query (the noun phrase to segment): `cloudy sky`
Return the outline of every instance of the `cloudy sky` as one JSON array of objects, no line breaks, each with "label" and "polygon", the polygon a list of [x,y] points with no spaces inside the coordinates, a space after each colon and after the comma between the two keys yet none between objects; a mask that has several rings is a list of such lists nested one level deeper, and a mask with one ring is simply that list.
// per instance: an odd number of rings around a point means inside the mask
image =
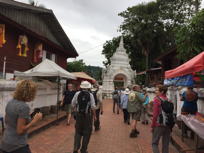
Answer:
[{"label": "cloudy sky", "polygon": [[[76,49],[79,54],[79,57],[77,57],[77,60],[82,58],[87,65],[99,66],[103,66],[102,62],[106,59],[101,53],[103,44],[108,40],[110,40],[115,36],[121,35],[117,31],[123,19],[117,15],[128,7],[132,6],[139,3],[153,1],[151,0],[37,0],[39,4],[43,4],[47,8],[53,10],[56,16]],[[28,3],[28,0],[15,0],[27,3]]]}]

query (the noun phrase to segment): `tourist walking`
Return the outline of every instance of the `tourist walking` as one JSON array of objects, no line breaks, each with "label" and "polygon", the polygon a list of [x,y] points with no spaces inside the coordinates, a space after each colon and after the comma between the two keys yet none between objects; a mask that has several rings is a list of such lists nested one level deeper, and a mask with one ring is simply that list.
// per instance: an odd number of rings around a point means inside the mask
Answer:
[{"label": "tourist walking", "polygon": [[129,95],[128,106],[128,113],[129,111],[131,118],[132,116],[132,129],[130,135],[131,138],[137,137],[139,133],[138,129],[137,128],[137,122],[140,121],[141,113],[142,106],[145,100],[146,96],[144,97],[141,96],[141,90],[139,85],[134,85],[132,88],[132,90]]},{"label": "tourist walking", "polygon": [[112,95],[113,103],[113,113],[115,113],[115,106],[116,108],[117,114],[119,114],[119,102],[120,98],[119,93],[117,89],[117,87],[112,94],[113,96]]},{"label": "tourist walking", "polygon": [[[165,117],[162,115],[166,114],[163,110],[164,103],[165,105],[166,103],[169,107],[170,102],[168,100],[166,96],[166,93],[168,89],[166,86],[160,85],[156,87],[156,97],[154,98],[153,105],[153,118],[151,128],[152,126],[152,145],[153,153],[159,153],[159,146],[158,148],[160,138],[162,137],[162,153],[169,153],[169,145],[171,129],[173,127],[167,126],[167,120],[169,123],[169,120],[166,115]],[[173,102],[170,109],[167,110],[172,111],[172,116],[173,114]],[[170,122],[174,120],[172,119],[171,119]]]},{"label": "tourist walking", "polygon": [[121,96],[121,100],[120,105],[123,111],[124,123],[130,124],[130,116],[127,109],[128,103],[128,97],[130,92],[128,88],[126,88],[124,92]]},{"label": "tourist walking", "polygon": [[[78,153],[79,148],[81,152],[82,153],[88,153],[87,150],[92,131],[93,121],[93,117],[95,121],[96,120],[95,109],[96,108],[93,94],[90,92],[91,84],[87,81],[82,81],[80,86],[81,90],[77,92],[74,96],[72,100],[72,107],[75,108],[76,108],[76,121],[75,128],[74,147],[74,152],[72,153]],[[82,142],[82,147],[81,144],[81,140]]]},{"label": "tourist walking", "polygon": [[100,130],[101,126],[100,128],[100,115],[104,114],[103,113],[103,109],[102,96],[102,86],[100,86],[96,85],[92,90],[92,93],[94,97],[96,108],[96,120],[94,122],[95,131],[96,131]]},{"label": "tourist walking", "polygon": [[25,102],[29,102],[33,101],[36,95],[37,86],[36,85],[33,81],[29,80],[24,80],[19,83],[18,83],[14,93],[13,99],[9,101],[6,107],[5,118],[6,128],[3,134],[2,140],[0,148],[1,149],[3,153],[31,153],[31,151],[27,142],[27,131],[40,120],[42,119],[42,114],[40,113],[36,113],[31,121],[30,114],[30,109],[27,103]]},{"label": "tourist walking", "polygon": [[[145,100],[142,106],[141,115],[141,120],[142,124],[148,124],[149,120],[148,122],[148,112],[147,112],[149,101],[149,96],[146,96]],[[147,94],[145,90],[142,95],[143,97]]]},{"label": "tourist walking", "polygon": [[73,85],[69,83],[67,86],[67,90],[63,93],[63,97],[62,99],[61,106],[63,106],[65,111],[67,115],[67,125],[70,125],[71,116],[72,110],[71,103],[73,98],[75,94],[75,91],[73,91]]}]

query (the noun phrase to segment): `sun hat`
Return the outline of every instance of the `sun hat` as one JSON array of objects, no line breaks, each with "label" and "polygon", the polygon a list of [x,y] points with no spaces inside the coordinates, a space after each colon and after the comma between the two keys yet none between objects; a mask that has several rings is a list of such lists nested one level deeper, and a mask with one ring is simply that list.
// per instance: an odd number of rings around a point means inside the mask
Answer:
[{"label": "sun hat", "polygon": [[127,87],[124,92],[124,94],[129,94],[130,92],[130,91]]},{"label": "sun hat", "polygon": [[80,88],[85,89],[90,89],[91,88],[91,84],[87,81],[82,81],[80,85]]}]

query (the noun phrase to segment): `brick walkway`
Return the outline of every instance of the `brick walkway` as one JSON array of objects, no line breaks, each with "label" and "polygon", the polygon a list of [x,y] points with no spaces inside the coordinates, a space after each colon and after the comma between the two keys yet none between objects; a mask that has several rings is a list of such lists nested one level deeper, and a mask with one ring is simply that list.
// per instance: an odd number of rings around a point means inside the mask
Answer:
[{"label": "brick walkway", "polygon": [[[122,115],[121,111],[119,115],[112,113],[112,102],[107,100],[104,103],[104,115],[101,116],[102,127],[100,131],[96,132],[93,132],[89,146],[89,150],[88,148],[89,153],[151,153],[151,137],[150,126],[139,124],[138,128],[140,132],[139,137],[133,139],[129,138],[130,126],[123,123]],[[72,153],[74,133],[74,122],[73,120],[71,126],[66,126],[64,121],[58,125],[54,126],[39,134],[31,138],[29,141],[32,151],[32,153]],[[171,144],[170,147],[170,153],[178,153]]]}]

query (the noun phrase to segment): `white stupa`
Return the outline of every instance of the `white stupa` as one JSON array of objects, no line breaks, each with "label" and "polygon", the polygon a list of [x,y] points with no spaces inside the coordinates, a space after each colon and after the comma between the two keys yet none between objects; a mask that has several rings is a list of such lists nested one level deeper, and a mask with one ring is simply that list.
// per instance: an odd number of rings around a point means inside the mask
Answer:
[{"label": "white stupa", "polygon": [[103,94],[107,96],[107,97],[111,97],[114,90],[116,86],[120,88],[122,87],[125,88],[128,86],[133,84],[134,82],[135,73],[131,68],[130,63],[129,65],[130,60],[127,53],[126,54],[126,49],[124,48],[123,37],[121,37],[120,43],[118,49],[117,47],[116,51],[111,58],[111,63],[104,72],[103,77]]}]

